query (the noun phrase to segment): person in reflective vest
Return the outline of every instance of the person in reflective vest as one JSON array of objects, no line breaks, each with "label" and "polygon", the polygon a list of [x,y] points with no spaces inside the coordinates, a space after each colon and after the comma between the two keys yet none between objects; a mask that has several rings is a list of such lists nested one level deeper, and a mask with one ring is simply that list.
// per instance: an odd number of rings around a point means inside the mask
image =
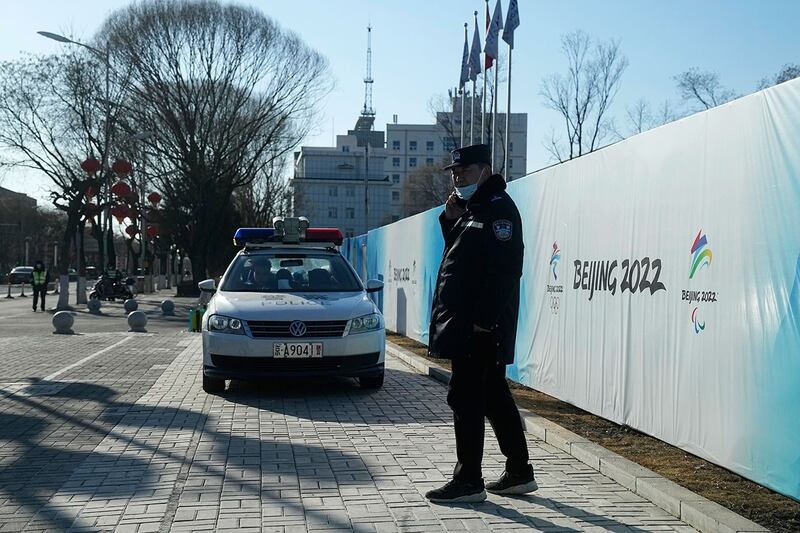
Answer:
[{"label": "person in reflective vest", "polygon": [[41,311],[45,311],[45,298],[49,279],[48,278],[48,273],[43,262],[38,260],[33,267],[31,282],[33,290],[33,310],[35,313],[40,297],[41,301],[40,307]]}]

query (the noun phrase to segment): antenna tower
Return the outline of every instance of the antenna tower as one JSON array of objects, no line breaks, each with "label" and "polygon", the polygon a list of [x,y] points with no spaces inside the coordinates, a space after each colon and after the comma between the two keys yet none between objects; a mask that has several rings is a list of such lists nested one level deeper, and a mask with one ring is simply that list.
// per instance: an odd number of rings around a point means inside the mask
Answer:
[{"label": "antenna tower", "polygon": [[366,77],[364,78],[365,90],[364,106],[362,110],[362,116],[375,116],[375,111],[373,107],[372,94],[372,85],[374,81],[372,77],[372,72],[371,61],[372,57],[371,42],[371,25],[368,25],[368,35],[367,58]]}]

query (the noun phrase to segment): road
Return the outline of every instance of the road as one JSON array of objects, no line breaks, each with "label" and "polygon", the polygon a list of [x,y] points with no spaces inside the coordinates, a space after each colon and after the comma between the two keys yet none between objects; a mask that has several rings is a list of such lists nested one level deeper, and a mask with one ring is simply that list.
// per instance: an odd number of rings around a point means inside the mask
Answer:
[{"label": "road", "polygon": [[[533,495],[519,498],[490,497],[485,503],[445,506],[429,504],[422,495],[448,478],[455,458],[451,416],[445,400],[446,387],[391,358],[388,363],[386,385],[379,391],[361,391],[354,380],[274,381],[256,384],[233,382],[221,396],[206,395],[200,387],[200,335],[183,331],[190,300],[179,301],[178,317],[161,318],[156,304],[167,295],[144,297],[141,306],[150,318],[146,333],[128,333],[121,304],[104,305],[102,317],[76,312],[75,336],[54,335],[50,326],[51,314],[29,311],[30,300],[0,300],[0,531],[305,531],[492,531],[497,529],[555,531],[694,531],[670,515],[571,457],[530,436],[529,444],[541,489]],[[502,473],[503,459],[489,429],[484,476],[491,479]]]}]

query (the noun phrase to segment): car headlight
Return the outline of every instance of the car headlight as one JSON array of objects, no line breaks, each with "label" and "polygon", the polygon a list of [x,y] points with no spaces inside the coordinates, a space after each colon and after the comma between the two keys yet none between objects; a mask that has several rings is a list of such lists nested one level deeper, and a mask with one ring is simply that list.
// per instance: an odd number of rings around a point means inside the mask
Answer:
[{"label": "car headlight", "polygon": [[244,334],[244,328],[241,320],[221,315],[215,315],[210,316],[207,323],[207,327],[209,331],[234,334]]},{"label": "car headlight", "polygon": [[348,323],[346,335],[361,333],[378,330],[383,327],[383,323],[382,316],[376,312],[372,314],[366,315],[352,319]]}]

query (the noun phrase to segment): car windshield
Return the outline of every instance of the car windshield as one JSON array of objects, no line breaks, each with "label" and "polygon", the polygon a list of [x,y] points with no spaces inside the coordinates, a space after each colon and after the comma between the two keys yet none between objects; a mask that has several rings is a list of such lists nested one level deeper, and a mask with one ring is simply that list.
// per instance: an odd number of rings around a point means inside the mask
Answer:
[{"label": "car windshield", "polygon": [[362,290],[358,280],[341,255],[318,253],[287,252],[270,254],[242,255],[237,257],[229,268],[220,288],[221,291],[244,292],[286,293],[299,292],[353,292]]}]

